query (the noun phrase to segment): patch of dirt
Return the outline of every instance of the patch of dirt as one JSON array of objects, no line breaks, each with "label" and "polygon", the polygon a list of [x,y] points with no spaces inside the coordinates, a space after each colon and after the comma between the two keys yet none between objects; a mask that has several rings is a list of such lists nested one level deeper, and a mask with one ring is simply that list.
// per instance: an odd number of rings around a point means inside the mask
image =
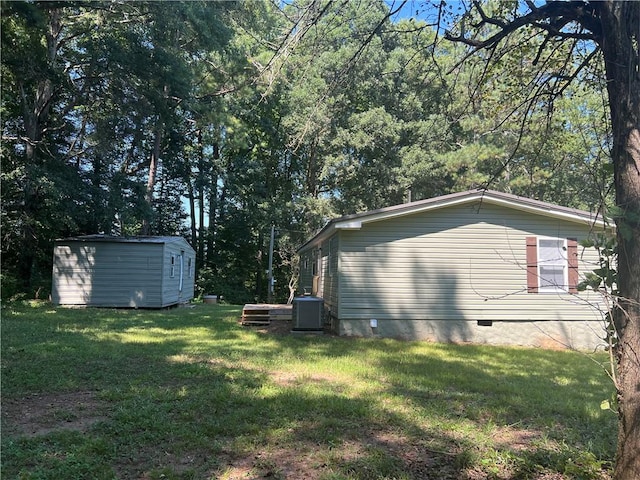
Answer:
[{"label": "patch of dirt", "polygon": [[534,448],[533,443],[542,438],[542,433],[533,430],[517,429],[506,427],[497,429],[493,436],[494,443],[496,448],[514,451],[514,452],[530,450]]},{"label": "patch of dirt", "polygon": [[266,478],[294,480],[316,480],[336,472],[337,467],[342,475],[357,472],[361,475],[366,475],[369,462],[382,454],[395,459],[399,467],[412,478],[430,478],[442,480],[462,480],[461,472],[453,466],[455,455],[431,450],[420,444],[413,444],[406,438],[394,432],[363,432],[361,438],[345,440],[338,445],[322,445],[305,442],[298,442],[296,447],[269,448],[257,451],[247,456],[237,456],[229,454],[222,461],[223,465],[217,472],[211,472],[213,477],[223,480],[259,479]]},{"label": "patch of dirt", "polygon": [[225,466],[216,472],[212,472],[211,478],[216,478],[222,480],[255,480],[267,478],[277,479],[306,480],[316,480],[322,477],[326,472],[323,465],[317,459],[317,451],[312,452],[294,448],[288,449],[283,448],[269,451],[258,451],[246,457],[229,458]]},{"label": "patch of dirt", "polygon": [[2,399],[2,422],[3,434],[34,437],[60,430],[68,430],[82,432],[89,430],[94,424],[107,418],[103,413],[105,409],[103,402],[96,398],[96,393],[90,391],[56,394],[34,394],[18,399]]},{"label": "patch of dirt", "polygon": [[306,384],[338,383],[340,378],[335,375],[320,373],[297,373],[285,371],[274,371],[271,375],[271,379],[277,384],[281,386],[292,387],[300,386]]}]

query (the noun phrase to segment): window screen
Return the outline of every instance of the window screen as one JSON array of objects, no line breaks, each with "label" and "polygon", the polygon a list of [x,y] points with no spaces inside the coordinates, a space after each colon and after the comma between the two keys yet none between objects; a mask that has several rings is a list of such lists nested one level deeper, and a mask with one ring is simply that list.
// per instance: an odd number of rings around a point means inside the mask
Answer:
[{"label": "window screen", "polygon": [[561,291],[566,289],[567,283],[567,251],[564,239],[547,239],[541,238],[538,244],[538,265],[539,285],[540,291]]}]

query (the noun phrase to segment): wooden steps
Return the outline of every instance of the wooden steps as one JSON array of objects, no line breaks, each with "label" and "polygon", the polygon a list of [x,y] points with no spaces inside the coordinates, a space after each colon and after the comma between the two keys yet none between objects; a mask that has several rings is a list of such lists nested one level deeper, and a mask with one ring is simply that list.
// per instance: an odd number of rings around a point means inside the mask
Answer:
[{"label": "wooden steps", "polygon": [[243,308],[241,322],[242,325],[269,325],[272,320],[292,320],[292,305],[278,304],[246,304]]}]

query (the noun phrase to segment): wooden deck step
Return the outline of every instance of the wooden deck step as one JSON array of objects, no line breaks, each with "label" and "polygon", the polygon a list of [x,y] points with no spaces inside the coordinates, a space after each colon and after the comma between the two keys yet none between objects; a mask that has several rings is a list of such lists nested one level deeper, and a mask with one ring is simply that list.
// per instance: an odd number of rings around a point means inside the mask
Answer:
[{"label": "wooden deck step", "polygon": [[242,325],[266,325],[270,324],[271,320],[291,320],[292,316],[292,305],[272,304],[246,304],[243,308],[241,321]]}]

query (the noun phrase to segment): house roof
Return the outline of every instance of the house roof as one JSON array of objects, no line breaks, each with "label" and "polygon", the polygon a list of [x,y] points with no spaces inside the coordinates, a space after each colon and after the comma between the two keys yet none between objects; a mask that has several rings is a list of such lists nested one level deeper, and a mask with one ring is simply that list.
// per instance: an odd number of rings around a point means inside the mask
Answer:
[{"label": "house roof", "polygon": [[528,198],[491,190],[478,189],[466,191],[379,209],[361,213],[348,215],[330,220],[315,236],[298,248],[298,252],[329,237],[337,230],[359,230],[363,224],[444,208],[477,202],[503,206],[517,210],[565,220],[566,221],[602,227],[606,226],[605,221],[601,215],[577,209],[566,207]]},{"label": "house roof", "polygon": [[124,243],[148,243],[161,244],[179,242],[189,243],[182,237],[178,236],[120,236],[100,234],[93,234],[89,235],[76,236],[58,240],[55,242],[67,242],[71,241],[84,242]]}]

